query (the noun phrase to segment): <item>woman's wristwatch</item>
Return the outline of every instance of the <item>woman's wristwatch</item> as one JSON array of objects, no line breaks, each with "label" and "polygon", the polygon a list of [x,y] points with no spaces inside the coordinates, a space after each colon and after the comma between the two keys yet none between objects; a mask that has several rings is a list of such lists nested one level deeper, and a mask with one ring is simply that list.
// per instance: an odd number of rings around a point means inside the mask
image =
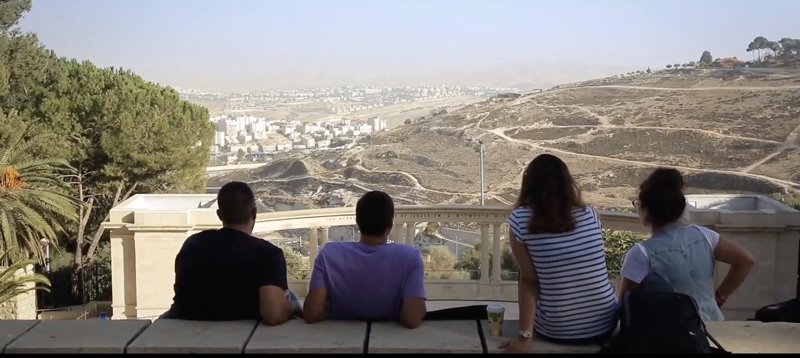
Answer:
[{"label": "woman's wristwatch", "polygon": [[520,330],[519,333],[518,332],[520,338],[526,339],[530,339],[532,336],[533,335],[532,332],[523,330]]}]

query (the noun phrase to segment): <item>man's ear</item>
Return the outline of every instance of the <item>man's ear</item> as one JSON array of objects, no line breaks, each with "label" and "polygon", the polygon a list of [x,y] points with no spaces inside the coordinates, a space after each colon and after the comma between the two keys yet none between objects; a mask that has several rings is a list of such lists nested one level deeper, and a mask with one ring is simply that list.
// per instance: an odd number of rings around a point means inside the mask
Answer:
[{"label": "man's ear", "polygon": [[222,221],[222,216],[219,209],[217,209],[216,212],[218,218]]},{"label": "man's ear", "polygon": [[255,207],[253,207],[251,212],[251,216],[253,220],[255,220],[257,216],[257,208]]}]

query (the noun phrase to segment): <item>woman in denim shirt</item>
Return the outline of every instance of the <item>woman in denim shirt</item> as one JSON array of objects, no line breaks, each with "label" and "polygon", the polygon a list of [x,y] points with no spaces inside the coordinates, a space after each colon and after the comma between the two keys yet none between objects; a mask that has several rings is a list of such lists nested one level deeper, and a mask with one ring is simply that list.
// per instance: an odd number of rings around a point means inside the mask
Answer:
[{"label": "woman in denim shirt", "polygon": [[[741,284],[749,274],[754,264],[754,258],[740,246],[721,237],[718,233],[701,226],[687,224],[681,221],[686,205],[686,199],[683,193],[685,184],[680,172],[674,169],[658,168],[641,184],[638,199],[632,202],[644,225],[651,229],[651,238],[633,247],[627,254],[622,270],[623,279],[620,294],[638,288],[661,291],[675,291],[694,297],[701,317],[705,321],[719,321],[724,319],[720,309],[727,299]],[[713,275],[716,260],[731,265],[730,269],[719,287],[714,288]]]}]

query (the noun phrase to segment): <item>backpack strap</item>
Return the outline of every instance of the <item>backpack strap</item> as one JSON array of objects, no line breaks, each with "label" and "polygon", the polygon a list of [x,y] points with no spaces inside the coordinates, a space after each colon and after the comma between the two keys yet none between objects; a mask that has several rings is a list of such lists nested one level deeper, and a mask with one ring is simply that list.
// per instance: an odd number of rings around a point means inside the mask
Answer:
[{"label": "backpack strap", "polygon": [[700,320],[703,330],[708,339],[721,351],[716,353],[720,353],[725,354],[729,354],[732,352],[727,351],[710,333],[707,328],[704,321]]},{"label": "backpack strap", "polygon": [[[669,280],[658,272],[655,268],[654,259],[654,253],[647,248],[647,246],[640,242],[638,245],[640,249],[648,258],[649,268],[649,272],[647,276],[652,275],[658,278],[665,287],[663,288],[668,288],[670,292],[678,292],[674,288]],[[646,276],[644,281],[648,281]]]}]

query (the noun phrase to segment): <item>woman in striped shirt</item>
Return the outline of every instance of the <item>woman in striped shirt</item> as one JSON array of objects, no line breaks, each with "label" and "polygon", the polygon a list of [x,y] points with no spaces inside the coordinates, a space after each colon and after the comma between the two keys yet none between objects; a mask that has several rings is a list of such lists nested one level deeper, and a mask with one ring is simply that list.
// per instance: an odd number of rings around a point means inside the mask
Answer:
[{"label": "woman in striped shirt", "polygon": [[595,343],[611,334],[616,327],[618,304],[614,290],[608,277],[601,226],[596,212],[582,202],[580,192],[564,162],[555,156],[542,153],[529,164],[524,173],[519,197],[513,211],[507,221],[510,226],[511,248],[520,270],[518,289],[519,311],[519,338],[503,344],[508,352],[528,352],[533,334],[550,341],[569,344]]}]

